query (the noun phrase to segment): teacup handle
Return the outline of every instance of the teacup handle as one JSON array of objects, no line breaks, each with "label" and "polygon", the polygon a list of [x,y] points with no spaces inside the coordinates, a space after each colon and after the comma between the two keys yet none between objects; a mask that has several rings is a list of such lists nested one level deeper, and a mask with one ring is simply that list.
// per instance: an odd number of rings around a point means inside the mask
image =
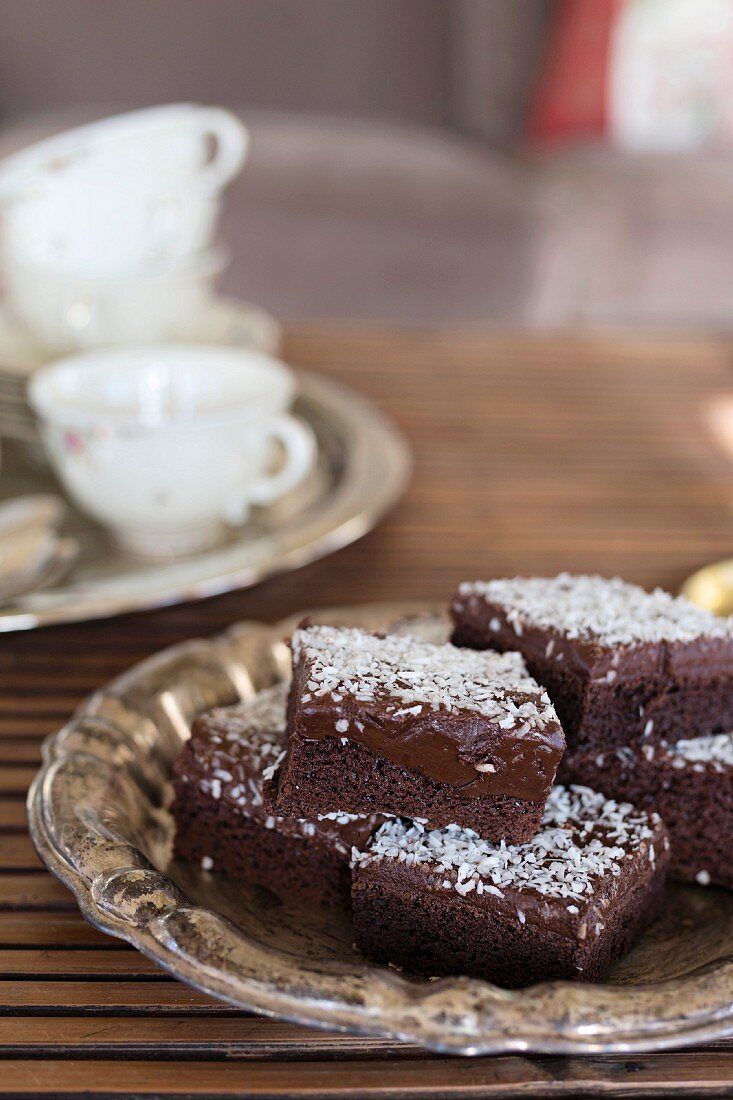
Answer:
[{"label": "teacup handle", "polygon": [[211,107],[200,107],[199,113],[204,125],[204,134],[211,136],[215,143],[215,147],[211,160],[203,167],[200,178],[205,188],[212,191],[218,190],[237,174],[245,159],[249,145],[249,132],[240,120],[231,112],[223,108]]},{"label": "teacup handle", "polygon": [[313,468],[317,453],[317,446],[314,434],[305,422],[289,414],[280,414],[269,423],[268,437],[280,441],[285,453],[284,463],[276,473],[265,475],[241,491],[232,495],[225,506],[223,517],[227,523],[235,525],[242,523],[247,517],[250,505],[255,504],[263,505],[271,503],[298,485]]}]

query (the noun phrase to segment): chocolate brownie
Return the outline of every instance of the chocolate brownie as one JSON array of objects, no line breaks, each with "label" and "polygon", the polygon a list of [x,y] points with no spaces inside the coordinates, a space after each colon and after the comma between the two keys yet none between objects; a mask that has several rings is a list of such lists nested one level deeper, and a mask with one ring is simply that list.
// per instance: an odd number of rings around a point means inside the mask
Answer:
[{"label": "chocolate brownie", "polygon": [[484,836],[516,842],[529,838],[537,828],[565,746],[562,730],[547,694],[529,677],[519,654],[474,653],[399,635],[379,636],[355,629],[310,626],[298,629],[292,639],[294,668],[289,707],[287,754],[275,778],[272,804],[275,813],[310,818],[337,808],[354,813],[377,812],[423,818],[436,825],[457,824],[476,828]]},{"label": "chocolate brownie", "polygon": [[631,801],[638,807],[658,811],[669,831],[671,843],[670,875],[682,881],[721,885],[733,889],[733,734],[727,733],[679,741],[672,745],[646,743],[637,749],[625,747],[598,753],[576,753],[563,760],[561,771],[566,781],[588,783],[609,797]]},{"label": "chocolate brownie", "polygon": [[461,584],[453,602],[454,644],[475,649],[520,650],[532,675],[546,687],[563,725],[569,748],[603,751],[610,746],[638,745],[645,740],[670,742],[733,727],[733,624],[659,589],[651,593],[618,579],[562,574],[554,578],[521,578]]},{"label": "chocolate brownie", "polygon": [[175,855],[248,882],[265,886],[283,896],[296,896],[301,902],[334,904],[348,900],[350,882],[349,859],[353,845],[364,844],[382,818],[335,813],[323,819],[301,820],[272,816],[263,804],[263,785],[277,768],[284,744],[287,686],[279,685],[235,706],[213,710],[195,718],[191,736],[175,765],[175,797],[171,808],[176,822]]},{"label": "chocolate brownie", "polygon": [[430,831],[400,820],[386,822],[363,851],[354,855],[352,898],[357,946],[374,961],[398,965],[418,975],[464,974],[484,978],[510,988],[545,980],[568,978],[597,979],[612,962],[626,952],[660,906],[670,845],[660,818],[609,800],[587,788],[556,786],[548,800],[540,832],[528,842],[519,846],[487,843],[471,830],[452,828]]}]

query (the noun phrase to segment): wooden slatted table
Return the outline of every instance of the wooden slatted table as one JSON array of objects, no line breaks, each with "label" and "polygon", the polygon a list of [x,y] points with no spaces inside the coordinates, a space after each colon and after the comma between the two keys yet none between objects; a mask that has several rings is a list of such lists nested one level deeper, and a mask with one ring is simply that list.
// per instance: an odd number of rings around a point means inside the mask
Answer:
[{"label": "wooden slatted table", "polygon": [[733,467],[706,432],[706,404],[733,387],[732,353],[725,341],[394,332],[334,327],[290,332],[287,358],[345,381],[372,397],[404,428],[416,451],[416,474],[408,495],[384,525],[359,543],[328,560],[250,591],[142,616],[0,638],[0,1057],[0,1095],[37,1096],[482,1097],[602,1094],[606,1096],[723,1094],[733,1081],[733,1042],[685,1052],[629,1057],[495,1057],[468,1061],[434,1056],[389,1042],[322,1033],[243,1014],[171,980],[132,949],[97,932],[80,919],[70,894],[42,869],[25,831],[24,796],[39,759],[41,739],[64,721],[83,697],[137,660],[186,637],[211,634],[244,617],[276,619],[305,607],[375,599],[447,598],[459,579],[524,571],[595,570],[673,588],[699,564],[733,552]]}]

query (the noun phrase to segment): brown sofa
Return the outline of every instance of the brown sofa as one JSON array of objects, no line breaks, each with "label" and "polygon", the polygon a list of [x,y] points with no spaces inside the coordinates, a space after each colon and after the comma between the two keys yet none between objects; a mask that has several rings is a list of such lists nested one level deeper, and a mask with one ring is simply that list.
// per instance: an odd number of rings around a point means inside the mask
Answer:
[{"label": "brown sofa", "polygon": [[733,255],[728,213],[733,197],[733,161],[730,157],[632,158],[608,151],[581,149],[536,161],[520,154],[520,129],[549,7],[539,0],[374,0],[359,6],[327,0],[125,0],[6,0],[0,7],[0,151],[16,147],[42,132],[130,106],[186,98],[234,105],[253,129],[251,162],[229,194],[224,228],[234,254],[225,285],[288,317],[362,317],[416,324],[435,321],[516,324],[606,324],[728,326]]}]

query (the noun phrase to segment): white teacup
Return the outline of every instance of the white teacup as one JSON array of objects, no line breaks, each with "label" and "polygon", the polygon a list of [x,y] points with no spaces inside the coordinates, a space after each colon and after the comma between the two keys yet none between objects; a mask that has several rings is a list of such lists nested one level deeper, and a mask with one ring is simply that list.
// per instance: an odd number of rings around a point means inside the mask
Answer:
[{"label": "white teacup", "polygon": [[[316,443],[309,426],[288,412],[296,391],[295,375],[285,364],[264,354],[218,347],[163,344],[93,353],[62,359],[39,371],[30,382],[30,400],[40,419],[45,448],[64,486],[81,507],[109,529],[124,547],[147,556],[187,554],[218,544],[228,525],[238,525],[246,521],[252,504],[269,504],[297,486],[312,469],[316,456]],[[271,471],[279,443],[284,456],[278,471]]]},{"label": "white teacup", "polygon": [[9,314],[21,324],[36,345],[51,356],[102,347],[194,339],[214,298],[215,279],[224,268],[227,257],[221,249],[212,249],[188,258],[153,267],[135,275],[99,276],[67,273],[55,267],[17,261],[7,266],[4,273],[5,299]]},{"label": "white teacup", "polygon": [[248,146],[248,133],[237,117],[224,109],[193,104],[175,104],[114,117],[59,134],[10,156],[0,163],[0,206],[3,222],[3,250],[6,264],[21,263],[56,267],[76,274],[105,275],[137,269],[207,248],[213,239],[221,189],[241,168]]}]

